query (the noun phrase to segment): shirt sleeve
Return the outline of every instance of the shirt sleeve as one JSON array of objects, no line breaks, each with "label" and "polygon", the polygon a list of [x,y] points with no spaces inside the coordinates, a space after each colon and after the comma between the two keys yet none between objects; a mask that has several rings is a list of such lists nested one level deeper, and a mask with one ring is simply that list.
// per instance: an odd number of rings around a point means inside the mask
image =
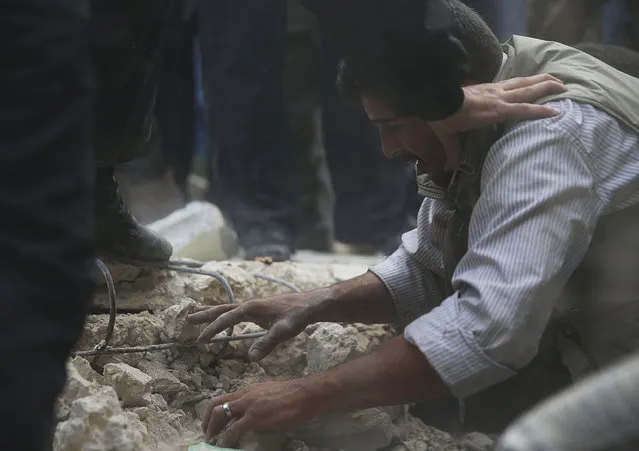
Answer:
[{"label": "shirt sleeve", "polygon": [[370,270],[382,280],[389,291],[395,305],[399,321],[399,325],[403,328],[420,316],[426,313],[442,301],[443,295],[440,289],[442,282],[441,273],[443,269],[441,250],[432,244],[428,231],[429,200],[427,198],[419,213],[418,223],[422,225],[417,229],[403,235],[402,244],[393,254]]},{"label": "shirt sleeve", "polygon": [[[579,126],[566,111],[554,118],[520,123],[507,132],[490,150],[482,172],[482,194],[472,215],[469,233],[469,249],[454,273],[453,286],[456,292],[439,306],[415,320],[405,330],[405,337],[420,349],[454,394],[459,397],[467,397],[511,377],[534,357],[559,293],[586,253],[603,204],[597,192],[589,158],[578,137]],[[563,111],[570,103],[554,102],[553,106]]]}]

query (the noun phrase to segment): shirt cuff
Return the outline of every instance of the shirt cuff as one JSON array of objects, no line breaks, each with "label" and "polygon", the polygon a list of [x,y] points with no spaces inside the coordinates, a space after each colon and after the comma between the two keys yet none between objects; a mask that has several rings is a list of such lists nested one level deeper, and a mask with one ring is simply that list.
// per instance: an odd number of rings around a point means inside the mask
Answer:
[{"label": "shirt cuff", "polygon": [[456,321],[459,314],[456,310],[457,302],[456,294],[443,302],[441,306],[420,317],[407,326],[404,333],[406,340],[418,347],[435,370],[454,395],[459,398],[466,398],[516,375],[515,371],[496,362],[486,355],[470,333],[461,329]]},{"label": "shirt cuff", "polygon": [[391,294],[398,316],[400,326],[404,328],[413,321],[429,311],[443,299],[443,295],[437,284],[437,276],[425,269],[412,259],[410,254],[401,246],[397,251],[376,266],[369,268],[371,272],[381,279]]}]

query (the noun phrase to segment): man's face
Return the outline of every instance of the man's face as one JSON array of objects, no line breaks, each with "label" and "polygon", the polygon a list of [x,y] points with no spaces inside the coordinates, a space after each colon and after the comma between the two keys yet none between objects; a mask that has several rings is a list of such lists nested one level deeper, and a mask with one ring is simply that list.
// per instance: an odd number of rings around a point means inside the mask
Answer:
[{"label": "man's face", "polygon": [[418,171],[422,173],[437,174],[443,173],[446,161],[446,155],[443,147],[428,123],[415,116],[398,116],[382,102],[370,97],[364,96],[362,100],[363,106],[370,120],[378,126],[384,154],[388,158],[401,158],[407,161],[416,163]]}]

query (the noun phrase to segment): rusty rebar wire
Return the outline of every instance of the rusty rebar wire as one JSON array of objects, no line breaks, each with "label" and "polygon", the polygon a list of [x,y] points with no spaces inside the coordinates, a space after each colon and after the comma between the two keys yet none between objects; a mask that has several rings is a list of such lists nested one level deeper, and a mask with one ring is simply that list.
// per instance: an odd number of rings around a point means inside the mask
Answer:
[{"label": "rusty rebar wire", "polygon": [[108,268],[100,259],[96,258],[95,261],[98,268],[101,272],[105,280],[107,288],[109,300],[109,320],[106,333],[105,338],[98,343],[95,348],[97,350],[102,350],[106,349],[112,337],[115,327],[117,312],[117,298],[114,281]]}]

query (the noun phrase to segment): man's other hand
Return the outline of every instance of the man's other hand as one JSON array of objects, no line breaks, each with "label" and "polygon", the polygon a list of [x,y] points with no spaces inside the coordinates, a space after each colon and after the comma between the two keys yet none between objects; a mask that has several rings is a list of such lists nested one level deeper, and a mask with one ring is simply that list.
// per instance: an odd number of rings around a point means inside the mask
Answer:
[{"label": "man's other hand", "polygon": [[457,167],[460,145],[457,134],[462,132],[492,124],[496,124],[509,120],[524,120],[541,119],[554,116],[558,114],[556,110],[550,107],[533,103],[545,97],[564,92],[568,90],[561,81],[550,75],[543,74],[533,76],[509,79],[496,83],[481,84],[464,87],[465,99],[461,109],[454,115],[444,120],[429,123],[444,147],[448,157],[447,169],[451,170]]},{"label": "man's other hand", "polygon": [[249,358],[254,361],[259,361],[267,355],[279,344],[301,333],[310,323],[313,302],[308,293],[294,293],[250,301],[240,304],[225,305],[208,308],[188,316],[187,321],[192,324],[201,324],[210,323],[198,337],[198,341],[205,343],[222,331],[243,322],[252,322],[269,331],[264,336],[256,340],[249,350]]},{"label": "man's other hand", "polygon": [[213,398],[207,409],[202,424],[202,428],[208,443],[213,443],[215,437],[223,431],[217,441],[217,446],[224,447],[236,446],[243,435],[250,431],[285,431],[308,422],[316,416],[315,403],[311,402],[301,380],[280,382],[270,382],[252,385],[240,391]]}]

